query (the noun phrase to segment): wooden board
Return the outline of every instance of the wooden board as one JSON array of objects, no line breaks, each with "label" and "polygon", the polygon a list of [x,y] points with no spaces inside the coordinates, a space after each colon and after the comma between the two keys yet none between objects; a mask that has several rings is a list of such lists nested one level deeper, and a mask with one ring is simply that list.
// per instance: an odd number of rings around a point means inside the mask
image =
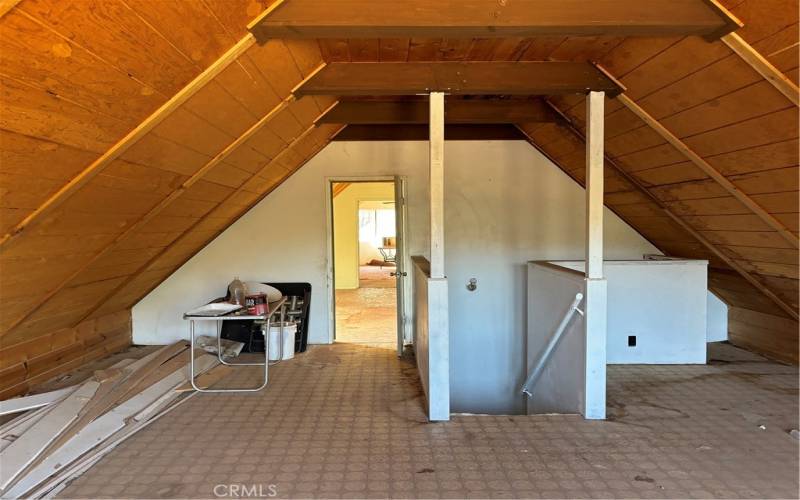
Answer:
[{"label": "wooden board", "polygon": [[[336,136],[335,141],[427,141],[429,137],[429,131],[427,125],[348,125],[343,131]],[[445,126],[445,140],[472,140],[476,141],[495,140],[524,140],[524,137],[517,128],[511,125],[498,124],[480,125],[454,125]]]},{"label": "wooden board", "polygon": [[[557,117],[551,109],[539,100],[482,99],[470,100],[448,99],[445,104],[445,124],[500,124],[531,123],[555,121]],[[428,103],[423,101],[385,100],[351,101],[341,101],[318,119],[316,123],[365,124],[369,125],[420,124],[428,124]]]},{"label": "wooden board", "polygon": [[777,316],[743,308],[734,307],[729,310],[729,339],[732,343],[764,354],[769,357],[798,364],[798,322]]},{"label": "wooden board", "polygon": [[738,28],[741,23],[715,2],[696,0],[654,0],[644,3],[633,0],[623,0],[599,2],[591,0],[524,0],[500,3],[490,0],[469,0],[430,3],[424,0],[406,0],[400,9],[392,0],[367,0],[343,2],[331,2],[324,0],[293,0],[276,2],[247,26],[261,42],[274,38],[323,38],[418,37],[441,36],[457,38],[488,37],[528,37],[546,35],[583,35],[660,36],[705,35],[717,37]]},{"label": "wooden board", "polygon": [[542,62],[467,62],[351,63],[335,62],[329,64],[306,79],[292,91],[296,96],[311,95],[335,95],[342,96],[375,95],[413,95],[437,92],[452,94],[493,95],[544,95],[578,93],[585,93],[590,90],[603,91],[614,96],[624,91],[624,87],[595,66],[587,62]]}]

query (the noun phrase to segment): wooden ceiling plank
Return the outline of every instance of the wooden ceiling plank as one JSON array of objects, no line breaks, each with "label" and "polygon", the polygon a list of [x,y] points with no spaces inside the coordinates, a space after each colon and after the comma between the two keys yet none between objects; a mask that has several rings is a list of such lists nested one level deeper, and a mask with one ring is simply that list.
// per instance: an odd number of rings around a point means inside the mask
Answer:
[{"label": "wooden ceiling plank", "polygon": [[229,227],[261,201],[310,160],[338,135],[346,126],[342,126],[332,133],[328,139],[321,143],[317,144],[315,148],[287,173],[275,180],[274,184],[261,194],[254,200],[238,211],[228,223],[224,224],[222,228],[213,232],[199,245],[195,248],[184,258],[173,266],[166,275],[150,285],[147,289],[140,291],[130,303],[134,304],[153,290],[167,277],[184,264]]},{"label": "wooden ceiling plank", "polygon": [[[445,122],[451,124],[489,124],[554,122],[559,118],[540,100],[486,100],[482,99],[472,100],[448,99],[445,108]],[[429,119],[428,104],[424,101],[383,100],[381,101],[341,101],[318,119],[318,123],[324,123],[382,125],[407,124],[427,124]]]},{"label": "wooden ceiling plank", "polygon": [[624,87],[599,67],[587,62],[536,61],[532,62],[419,62],[331,63],[302,81],[292,92],[299,97],[305,95],[335,95],[339,96],[380,95],[413,95],[440,92],[451,94],[490,95],[544,95],[582,93],[590,91],[603,91],[613,97],[625,91]]},{"label": "wooden ceiling plank", "polygon": [[746,206],[765,223],[777,232],[796,248],[799,246],[798,238],[777,219],[766,211],[733,183],[696,153],[692,149],[632,100],[623,94],[617,98],[630,110],[639,117],[706,174],[717,182],[726,191]]},{"label": "wooden ceiling plank", "polygon": [[21,0],[0,0],[0,18],[1,18],[15,7]]},{"label": "wooden ceiling plank", "polygon": [[[209,215],[207,214],[188,227],[175,239],[168,245],[146,262],[138,269],[124,280],[101,300],[93,305],[81,318],[76,324],[79,323],[99,309],[107,301],[127,285],[131,280],[144,271],[155,261],[179,243],[183,237],[191,233],[193,229],[203,222]],[[286,154],[314,130],[316,125],[312,125],[288,144],[257,173],[252,177],[257,177],[266,172],[280,161],[281,157]],[[230,200],[235,200],[239,194],[246,190],[244,184],[231,193],[217,204],[217,208],[224,205]],[[275,109],[275,114],[271,113],[270,119],[287,105],[292,100],[291,95],[279,105],[281,109]],[[256,131],[255,129],[250,135],[238,144],[246,142]],[[265,124],[270,120],[265,120],[261,125]]]},{"label": "wooden ceiling plank", "polygon": [[295,99],[290,94],[290,97],[282,101],[252,126],[227,146],[157,204],[104,247],[69,276],[47,292],[30,310],[11,323],[8,329],[12,330],[21,324],[92,265],[111,251],[117,244],[149,223],[175,201],[179,198],[193,185],[206,175],[243,144],[251,138],[275,116],[284,109]]},{"label": "wooden ceiling plank", "polygon": [[722,41],[737,54],[772,85],[792,102],[796,106],[800,105],[800,92],[797,85],[782,72],[778,69],[743,39],[735,33],[731,33],[722,37]]},{"label": "wooden ceiling plank", "polygon": [[0,239],[0,248],[27,229],[33,226],[69,198],[129,148],[148,133],[196,93],[245,51],[256,42],[251,35],[246,35],[221,57],[182,89],[118,142],[88,166],[79,174]]},{"label": "wooden ceiling plank", "polygon": [[[674,213],[657,197],[647,188],[616,164],[607,154],[606,161],[619,174],[648,198],[658,205],[665,214],[710,251],[737,272],[785,312],[795,319],[800,318],[797,311],[769,289],[743,267],[734,259],[730,258],[726,253],[719,249],[680,217]],[[571,125],[564,116],[565,126],[577,137],[585,141],[583,134],[576,128]],[[557,112],[562,113],[559,109],[554,107]],[[532,137],[531,141],[536,143]],[[519,129],[524,133],[524,129]]]},{"label": "wooden ceiling plank", "polygon": [[729,33],[742,25],[734,16],[713,0],[620,0],[599,2],[592,0],[526,0],[499,3],[495,0],[463,0],[456,2],[431,2],[427,0],[405,0],[401,8],[392,0],[357,0],[345,2],[331,2],[327,0],[293,0],[276,2],[247,26],[261,44],[271,38],[391,38],[420,37],[482,38],[551,36],[555,35],[574,36],[672,36],[701,35],[713,39]]}]

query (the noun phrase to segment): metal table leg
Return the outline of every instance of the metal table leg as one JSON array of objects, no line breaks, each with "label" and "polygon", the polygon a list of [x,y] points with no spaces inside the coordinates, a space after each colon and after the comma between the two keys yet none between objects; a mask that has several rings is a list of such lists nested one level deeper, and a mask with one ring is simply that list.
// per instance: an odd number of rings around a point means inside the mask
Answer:
[{"label": "metal table leg", "polygon": [[285,327],[285,303],[279,306],[280,313],[279,348],[279,356],[277,361],[270,363],[269,358],[269,346],[270,322],[276,311],[272,311],[267,316],[265,320],[265,329],[262,333],[264,337],[264,363],[229,363],[224,360],[221,343],[221,325],[222,319],[217,321],[218,326],[217,330],[218,358],[221,364],[228,366],[264,366],[263,382],[260,386],[252,388],[240,388],[214,389],[202,388],[197,385],[195,380],[196,376],[194,367],[195,327],[195,321],[190,318],[190,381],[193,388],[199,392],[217,393],[232,392],[254,392],[259,391],[268,385],[268,370],[270,365],[279,363],[283,358],[283,331]]},{"label": "metal table leg", "polygon": [[[201,388],[196,384],[194,366],[195,327],[193,320],[190,320],[190,381],[193,388],[199,392],[215,393],[238,392],[256,392],[266,387],[268,380],[268,371],[269,365],[268,352],[268,348],[265,344],[265,359],[264,363],[247,363],[235,364],[225,363],[222,359],[221,349],[218,348],[218,359],[226,365],[231,366],[264,366],[263,382],[260,386],[253,388],[237,388],[215,389]],[[218,346],[219,344],[219,337],[221,333],[221,328],[218,332]],[[268,344],[268,338],[264,341]]]}]

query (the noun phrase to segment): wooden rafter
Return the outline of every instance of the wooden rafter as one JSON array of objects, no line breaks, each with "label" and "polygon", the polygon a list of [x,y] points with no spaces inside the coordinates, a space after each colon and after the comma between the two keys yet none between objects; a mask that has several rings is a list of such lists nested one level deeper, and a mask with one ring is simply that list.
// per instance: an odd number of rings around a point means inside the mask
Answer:
[{"label": "wooden rafter", "polygon": [[135,144],[219,74],[256,42],[253,35],[247,34],[211,65],[172,97],[123,138],[88,166],[68,183],[60,189],[0,239],[0,248],[8,242],[43,219],[47,215],[62,204],[125,152]]},{"label": "wooden rafter", "polygon": [[293,101],[294,97],[290,96],[278,104],[257,122],[228,145],[171,193],[88,260],[48,292],[7,328],[9,332],[21,324],[38,310],[54,296],[92,265],[108,253],[128,237],[144,227],[157,216],[178,199],[192,186],[202,179],[206,174],[223,161],[258,132]]},{"label": "wooden rafter", "polygon": [[454,0],[434,2],[427,0],[405,0],[399,5],[394,0],[352,0],[344,3],[327,0],[279,0],[249,24],[248,28],[262,44],[271,38],[399,38],[423,37],[476,38],[555,36],[674,36],[698,35],[717,38],[740,27],[741,23],[715,0],[517,0],[500,2],[496,0]]},{"label": "wooden rafter", "polygon": [[[243,189],[245,183],[227,196],[206,214],[185,230],[174,240],[168,245],[163,248],[124,280],[102,299],[92,306],[75,324],[82,322],[97,310],[108,300],[129,283],[133,279],[145,270],[154,262],[172,248],[185,237],[188,235],[211,214],[220,207],[225,205],[229,200],[234,200],[239,196]],[[251,176],[252,179],[265,173],[275,166],[280,159],[297,144],[310,134],[316,126],[312,125],[285,146],[281,151],[266,164],[256,173]]]},{"label": "wooden rafter", "polygon": [[624,95],[619,95],[618,100],[694,164],[721,186],[724,190],[743,204],[766,224],[777,232],[794,247],[798,249],[798,237],[791,232],[778,220],[766,211],[751,198],[695,152],[687,145],[631,99]]},{"label": "wooden rafter", "polygon": [[[350,124],[335,138],[339,141],[429,141],[429,128],[427,124],[397,125],[356,125]],[[513,124],[447,124],[445,128],[445,141],[457,140],[461,141],[512,140],[519,140],[524,138]]]},{"label": "wooden rafter", "polygon": [[298,96],[309,95],[362,96],[414,95],[438,92],[449,94],[494,95],[543,95],[585,93],[592,90],[605,92],[612,97],[624,91],[624,87],[606,72],[589,62],[528,61],[518,62],[370,62],[355,63],[333,62],[311,75],[295,87],[293,93]]},{"label": "wooden rafter", "polygon": [[0,18],[1,18],[15,7],[21,0],[0,0]]},{"label": "wooden rafter", "polygon": [[721,38],[722,41],[779,91],[784,95],[796,106],[800,104],[800,93],[797,85],[773,65],[757,51],[738,35],[734,33],[730,33]]},{"label": "wooden rafter", "polygon": [[[346,126],[342,126],[330,135],[327,140],[320,144],[292,170],[288,172],[257,198],[234,216],[228,226],[217,231],[208,238],[205,242],[178,264],[174,267],[177,269],[187,262],[229,227],[237,221],[277,188],[298,170],[312,159],[340,133]],[[150,286],[140,297],[144,297],[157,287],[161,282],[157,282]]]},{"label": "wooden rafter", "polygon": [[[605,153],[605,162],[640,192],[658,206],[663,213],[679,225],[699,242],[738,273],[758,290],[765,295],[784,311],[795,319],[799,319],[798,312],[770,290],[762,283],[734,260],[728,256],[686,222],[678,215],[673,212],[656,196],[645,186],[616,163],[609,155]],[[563,118],[562,125],[579,139],[585,143],[585,135],[575,127],[557,106],[549,103]],[[520,128],[521,132],[527,136],[530,143],[545,154],[536,144],[535,140],[526,133],[524,129]],[[551,158],[554,163],[559,163]]]},{"label": "wooden rafter", "polygon": [[[516,99],[448,99],[445,109],[445,124],[494,124],[551,122],[558,119],[552,110],[539,99],[524,100]],[[394,99],[392,100],[343,101],[318,119],[318,123],[376,125],[415,124],[427,124],[429,120],[428,102],[419,100],[413,101]]]}]

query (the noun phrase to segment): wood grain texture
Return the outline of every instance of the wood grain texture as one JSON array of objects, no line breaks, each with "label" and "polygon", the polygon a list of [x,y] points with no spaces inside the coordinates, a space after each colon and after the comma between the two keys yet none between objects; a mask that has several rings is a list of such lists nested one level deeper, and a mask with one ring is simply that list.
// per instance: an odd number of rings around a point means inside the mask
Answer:
[{"label": "wood grain texture", "polygon": [[400,63],[386,62],[330,63],[291,91],[296,95],[332,95],[345,96],[376,95],[415,95],[433,92],[444,92],[449,94],[480,95],[540,95],[584,93],[590,90],[603,91],[614,97],[625,89],[617,82],[595,66],[587,62],[461,62],[443,61],[439,62],[418,62]]},{"label": "wood grain texture", "polygon": [[768,357],[796,364],[798,363],[798,321],[788,319],[745,308],[734,307],[729,310],[729,339],[731,343],[763,354]]},{"label": "wood grain texture", "polygon": [[[445,124],[498,124],[531,123],[553,121],[557,118],[552,110],[540,100],[526,99],[485,99],[463,100],[452,98],[445,103]],[[416,101],[396,100],[367,100],[363,101],[345,100],[341,101],[327,113],[319,118],[318,123],[358,124],[377,125],[412,124],[428,124],[428,104],[422,100]]]},{"label": "wood grain texture", "polygon": [[132,145],[165,119],[175,110],[235,59],[255,41],[250,37],[245,37],[213,65],[205,71],[155,112],[126,136],[100,157],[88,166],[77,176],[18,224],[0,240],[1,246],[59,206],[84,185],[128,149]]},{"label": "wood grain texture", "polygon": [[261,42],[274,38],[376,38],[444,36],[454,38],[493,37],[522,37],[562,35],[680,36],[685,35],[704,35],[718,37],[740,27],[740,22],[714,1],[680,0],[640,2],[627,0],[599,2],[583,0],[525,0],[505,3],[483,0],[452,1],[433,3],[422,0],[406,0],[401,9],[391,0],[336,2],[321,0],[278,1],[247,26]]},{"label": "wood grain texture", "polygon": [[107,356],[131,345],[131,319],[129,310],[124,310],[84,322],[75,327],[52,332],[12,344],[3,343],[0,349],[0,400],[27,392],[31,388],[52,378],[75,369],[84,363]]}]

